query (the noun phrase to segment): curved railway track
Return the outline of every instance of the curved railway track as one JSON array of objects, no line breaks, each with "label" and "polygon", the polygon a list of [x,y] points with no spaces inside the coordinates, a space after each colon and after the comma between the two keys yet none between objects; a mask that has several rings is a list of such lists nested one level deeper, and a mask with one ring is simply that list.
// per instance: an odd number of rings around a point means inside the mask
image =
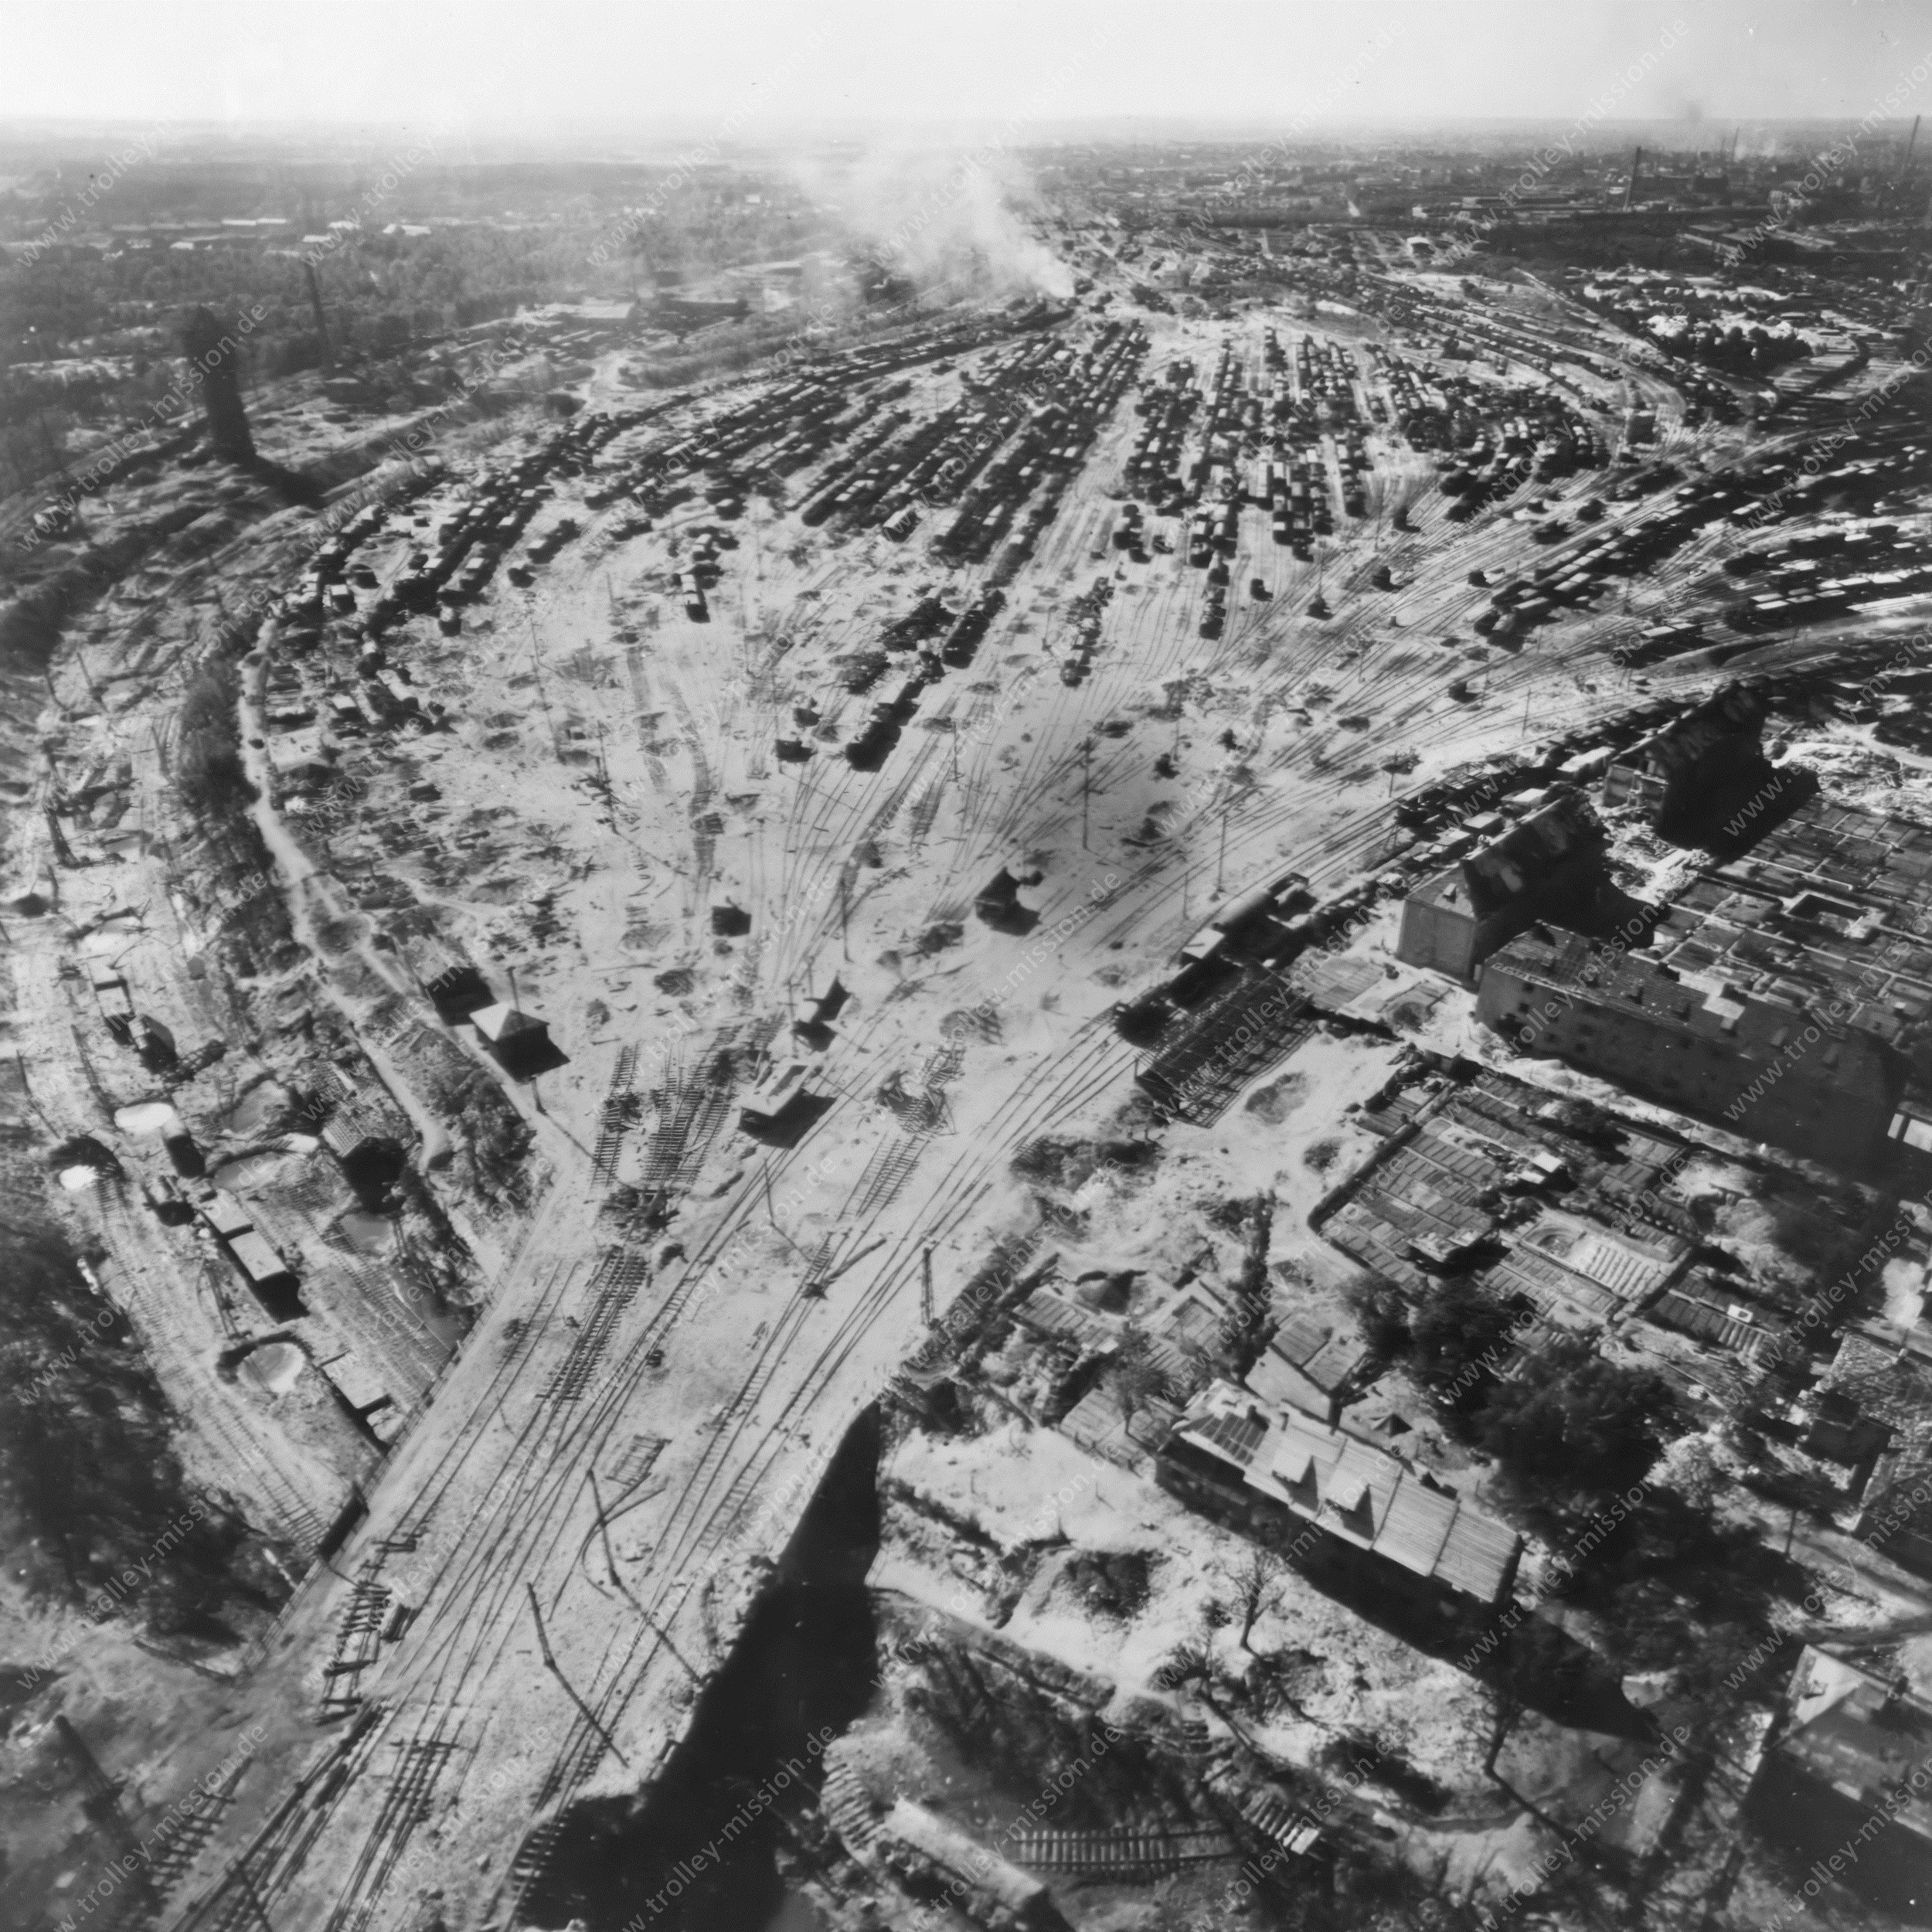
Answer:
[{"label": "curved railway track", "polygon": [[[729,658],[734,690],[708,693],[696,646],[661,638],[629,654],[634,699],[666,692],[689,758],[687,917],[726,879],[764,916],[730,982],[745,1021],[713,1032],[700,1066],[667,1067],[657,1128],[640,1151],[646,1189],[681,1202],[675,1231],[593,1219],[621,1162],[622,1123],[582,1170],[561,1172],[501,1274],[490,1310],[437,1398],[436,1429],[405,1440],[354,1549],[396,1563],[413,1619],[357,1679],[362,1711],[339,1743],[324,1748],[176,1923],[224,1931],[260,1922],[362,1932],[406,1889],[427,1821],[471,1796],[485,1743],[529,1765],[529,1841],[497,1883],[513,1906],[543,1876],[563,1808],[587,1788],[648,1781],[684,1733],[696,1685],[719,1662],[715,1609],[742,1609],[753,1571],[791,1532],[781,1495],[813,1486],[843,1430],[906,1351],[928,1250],[970,1257],[995,1236],[1012,1155],[1049,1128],[1091,1118],[1123,1085],[1135,1056],[1097,1014],[1038,1053],[969,1041],[958,1071],[983,1097],[968,1132],[911,1132],[874,1098],[886,1073],[914,1073],[935,1045],[911,1005],[884,998],[847,1015],[815,1069],[833,1105],[801,1145],[745,1155],[713,1198],[693,1199],[729,1120],[736,1051],[760,1044],[771,1008],[832,978],[842,933],[893,907],[891,851],[916,846],[923,923],[968,923],[968,940],[902,966],[908,980],[957,971],[960,1007],[1002,1012],[1024,944],[969,924],[973,891],[1016,849],[1054,853],[1039,897],[1041,927],[1095,905],[1085,939],[1151,971],[1209,909],[1198,879],[1210,836],[1230,881],[1294,859],[1323,890],[1365,868],[1390,826],[1377,760],[1428,730],[1434,765],[1493,747],[1515,703],[1541,695],[1539,736],[1624,709],[1615,692],[1583,689],[1614,618],[1586,614],[1475,662],[1426,640],[1463,628],[1488,599],[1464,575],[1534,561],[1498,506],[1465,529],[1448,525],[1431,499],[1377,555],[1408,581],[1392,594],[1271,545],[1266,515],[1244,517],[1233,581],[1265,576],[1273,600],[1235,603],[1219,638],[1200,640],[1201,583],[1179,557],[1161,556],[1117,585],[1086,679],[1060,681],[1052,604],[1015,592],[965,669],[934,682],[880,771],[855,772],[826,739],[802,766],[747,765],[756,815],[719,834],[693,825],[737,781],[707,755],[709,731],[790,736],[789,697],[876,631],[877,614],[824,607],[862,578],[877,539],[851,541],[794,599],[786,650],[760,659],[747,637]],[[1178,813],[1155,843],[1124,849],[1123,824],[1174,793],[1151,780],[1156,726],[1206,737],[1215,703],[1237,692],[1256,742],[1225,761],[1190,743]],[[337,1580],[315,1581],[263,1656],[270,1684],[316,1690],[315,1633],[349,1600]],[[1085,578],[1104,508],[1061,505],[1022,582]],[[569,1623],[543,1736],[512,1733],[529,1699],[492,1709],[477,1687],[542,1681],[534,1646]],[[766,1318],[723,1363],[680,1355],[729,1294]],[[749,624],[769,607],[768,549],[754,531],[740,555],[739,612]],[[1366,714],[1370,729],[1272,725],[1321,683],[1326,719]],[[1803,662],[1804,648],[1774,638],[1740,654],[1739,664]],[[663,1394],[678,1376],[713,1398],[700,1420]],[[1087,467],[1114,474],[1129,437],[1101,434]],[[951,573],[947,594],[962,606],[991,573],[981,565]],[[1447,705],[1447,685],[1472,675],[1484,683],[1479,707]],[[821,702],[840,736],[870,699]],[[1318,575],[1336,607],[1326,623],[1304,614]],[[1662,666],[1657,689],[1692,688],[1697,674]],[[1104,870],[1121,875],[1096,903],[1088,886]],[[888,665],[889,686],[913,668],[910,652]],[[1695,568],[1716,537],[1679,553]],[[1090,850],[1077,852],[1085,793]]]}]

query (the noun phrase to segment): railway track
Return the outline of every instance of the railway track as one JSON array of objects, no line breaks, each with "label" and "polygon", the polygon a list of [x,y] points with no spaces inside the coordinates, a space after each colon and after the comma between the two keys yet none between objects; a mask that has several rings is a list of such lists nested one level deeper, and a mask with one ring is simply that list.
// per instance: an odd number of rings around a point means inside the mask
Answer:
[{"label": "railway track", "polygon": [[[502,1894],[514,1906],[543,1881],[570,1800],[609,1775],[615,1742],[631,1784],[649,1778],[679,1735],[692,1680],[715,1664],[710,1616],[733,1576],[788,1533],[781,1498],[823,1467],[844,1420],[873,1396],[918,1322],[923,1257],[984,1247],[1007,1165],[1022,1146],[1093,1114],[1124,1089],[1134,1056],[1097,1016],[1044,1050],[1013,1056],[964,1039],[923,1074],[929,1090],[977,1071],[986,1104],[944,1163],[922,1162],[928,1139],[855,1100],[889,1066],[913,1070],[933,1044],[889,998],[852,1012],[818,1064],[835,1105],[800,1149],[732,1150],[736,1184],[695,1199],[724,1134],[740,1051],[764,1044],[762,1020],[725,1026],[665,1065],[640,1165],[644,1193],[679,1211],[675,1235],[648,1257],[640,1236],[584,1236],[622,1163],[639,1049],[619,1053],[585,1174],[560,1184],[498,1283],[488,1324],[439,1397],[437,1436],[406,1443],[349,1558],[403,1525],[422,1529],[416,1622],[354,1669],[363,1731],[267,1821],[195,1923],[373,1924],[393,1899],[432,1810],[464,1801],[477,1741],[466,1715],[476,1686],[531,1677],[532,1619],[579,1611],[558,1665],[574,1700],[529,1791]],[[1433,727],[1440,760],[1495,736],[1495,706],[1550,689],[1589,660],[1590,638],[1488,659],[1492,715],[1444,729],[1444,685],[1467,667],[1424,646],[1362,649],[1357,624],[1399,614],[1406,631],[1463,622],[1481,599],[1452,580],[1471,553],[1501,560],[1523,541],[1512,525],[1453,535],[1425,508],[1418,534],[1390,551],[1417,578],[1397,598],[1344,584],[1328,626],[1294,614],[1318,566],[1296,564],[1244,517],[1239,558],[1278,587],[1273,605],[1236,607],[1219,640],[1194,638],[1200,590],[1183,565],[1150,565],[1109,611],[1090,678],[1026,696],[1032,742],[1002,761],[993,682],[1026,608],[1017,594],[984,641],[975,672],[953,672],[927,701],[954,730],[907,732],[883,772],[859,774],[825,751],[779,783],[785,796],[750,828],[701,832],[689,910],[736,864],[751,904],[787,914],[738,964],[733,995],[753,1006],[777,988],[823,983],[832,948],[884,889],[876,849],[900,840],[920,848],[928,923],[946,922],[1015,844],[1071,852],[1084,786],[1095,813],[1091,856],[1055,866],[1041,893],[1043,924],[1083,903],[1089,867],[1123,872],[1083,942],[1159,948],[1205,911],[1202,835],[1226,828],[1230,878],[1272,863],[1292,829],[1298,864],[1324,886],[1359,866],[1386,835],[1386,802],[1359,774],[1371,750],[1334,725],[1257,742],[1248,777],[1217,767],[1157,846],[1123,855],[1119,809],[1151,761],[1151,731],[1080,743],[1165,680],[1240,693],[1250,716],[1280,716],[1315,679],[1329,684],[1331,715],[1373,706],[1376,751]],[[973,927],[964,951],[907,971],[965,971],[960,1002],[999,1009],[1015,947]],[[708,757],[699,696],[673,699],[692,764],[692,820],[733,791],[733,767]],[[727,1294],[766,1294],[723,1360],[678,1359]],[[792,1185],[825,1203],[824,1229],[779,1250],[774,1198]],[[848,648],[876,618],[798,624],[788,663]],[[1066,559],[1077,572],[1089,517],[1063,517],[1029,568],[1038,581]],[[701,1427],[673,1403],[665,1359],[717,1393]],[[1614,696],[1578,691],[1546,705],[1546,730],[1619,708]],[[763,732],[784,716],[777,695],[716,714]],[[862,1154],[849,1182],[817,1175],[828,1143]],[[625,652],[632,701],[650,709],[647,651]],[[855,573],[855,547],[828,566],[828,586]],[[1105,1859],[1179,1856],[1139,1842]],[[1043,1857],[1102,1853],[1043,1838]],[[1174,723],[1205,736],[1201,705]],[[342,1606],[336,1584],[305,1615]]]}]

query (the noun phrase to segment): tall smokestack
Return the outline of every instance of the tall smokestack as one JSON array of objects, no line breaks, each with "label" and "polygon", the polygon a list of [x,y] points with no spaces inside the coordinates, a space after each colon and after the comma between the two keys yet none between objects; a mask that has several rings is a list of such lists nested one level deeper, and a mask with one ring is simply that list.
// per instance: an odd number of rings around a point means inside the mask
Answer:
[{"label": "tall smokestack", "polygon": [[1899,172],[1902,179],[1910,168],[1922,117],[1916,114]]},{"label": "tall smokestack", "polygon": [[1643,151],[1640,145],[1634,150],[1629,180],[1623,206],[1624,211],[1628,212],[1633,206],[1634,194],[1638,176]]},{"label": "tall smokestack", "polygon": [[183,328],[183,349],[196,372],[211,443],[216,453],[243,462],[252,461],[255,454],[243,404],[238,379],[239,344],[206,306],[196,308]]},{"label": "tall smokestack", "polygon": [[303,264],[313,311],[318,343],[320,366],[325,372],[332,366],[329,339],[322,297],[313,262],[305,260]]}]

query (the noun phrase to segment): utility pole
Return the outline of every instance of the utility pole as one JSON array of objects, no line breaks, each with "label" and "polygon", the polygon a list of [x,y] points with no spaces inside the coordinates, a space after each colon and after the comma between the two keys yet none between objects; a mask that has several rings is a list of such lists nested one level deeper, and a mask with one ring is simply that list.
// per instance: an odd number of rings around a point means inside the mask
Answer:
[{"label": "utility pole", "polygon": [[539,656],[539,641],[533,613],[530,617],[530,645],[532,667],[540,704],[546,716],[547,727],[552,737],[553,753],[562,763],[562,749],[542,678]]},{"label": "utility pole", "polygon": [[935,1320],[932,1261],[933,1249],[929,1246],[923,1249],[922,1254],[922,1318],[927,1327],[932,1326]]},{"label": "utility pole", "polygon": [[1093,741],[1090,736],[1083,741],[1082,825],[1082,842],[1083,849],[1089,849],[1089,804],[1090,786],[1090,763]]}]

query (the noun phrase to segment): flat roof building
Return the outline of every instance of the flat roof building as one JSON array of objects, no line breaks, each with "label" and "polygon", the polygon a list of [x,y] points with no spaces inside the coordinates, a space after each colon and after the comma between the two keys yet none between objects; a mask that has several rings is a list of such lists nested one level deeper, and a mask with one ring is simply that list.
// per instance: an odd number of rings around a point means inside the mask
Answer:
[{"label": "flat roof building", "polygon": [[1913,819],[1815,798],[1760,838],[1743,855],[1708,867],[1670,906],[1651,938],[1653,956],[1682,974],[1714,974],[1741,992],[1809,1006],[1838,1004],[1845,1021],[1887,1043],[1911,1062],[1922,1079],[1932,1080],[1932,828]]},{"label": "flat roof building", "polygon": [[1873,1158],[1886,1140],[1905,1086],[1906,1063],[1881,1039],[1781,989],[1760,995],[1713,974],[1690,971],[1558,929],[1540,927],[1515,938],[1481,965],[1478,1017],[1528,1051],[1550,1055],[1658,1104],[1697,1115],[1748,1139],[1765,1141],[1835,1168],[1856,1167]]}]

